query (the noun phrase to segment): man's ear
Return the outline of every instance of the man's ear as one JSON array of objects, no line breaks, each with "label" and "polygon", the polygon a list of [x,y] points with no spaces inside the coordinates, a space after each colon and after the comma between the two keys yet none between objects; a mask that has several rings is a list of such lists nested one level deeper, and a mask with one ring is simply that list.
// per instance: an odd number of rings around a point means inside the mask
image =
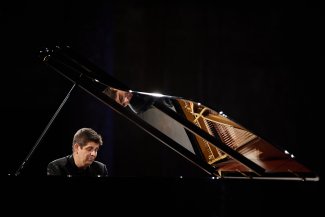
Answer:
[{"label": "man's ear", "polygon": [[79,149],[77,148],[81,146],[77,143],[76,142],[73,146],[74,153],[75,152]]}]

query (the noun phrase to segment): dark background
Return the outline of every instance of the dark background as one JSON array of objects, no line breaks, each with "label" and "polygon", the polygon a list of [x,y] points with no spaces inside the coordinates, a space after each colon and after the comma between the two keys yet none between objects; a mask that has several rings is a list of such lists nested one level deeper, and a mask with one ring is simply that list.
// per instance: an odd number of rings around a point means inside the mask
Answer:
[{"label": "dark background", "polygon": [[[322,74],[323,16],[320,8],[281,9],[264,8],[260,9],[244,9],[222,8],[207,4],[166,4],[112,3],[108,1],[99,1],[95,3],[41,3],[5,4],[1,10],[1,40],[2,44],[1,91],[1,116],[4,152],[3,175],[12,177],[29,154],[73,84],[47,67],[38,58],[38,52],[46,47],[58,45],[69,45],[98,66],[134,90],[163,93],[198,101],[218,111],[223,111],[231,118],[272,143],[291,151],[298,160],[321,176],[323,166],[322,113],[323,85]],[[113,177],[130,179],[132,184],[135,177],[143,177],[137,183],[142,181],[151,187],[149,180],[154,179],[153,183],[161,181],[161,186],[176,190],[170,178],[189,177],[194,179],[183,185],[177,184],[178,194],[194,191],[212,207],[216,199],[229,201],[227,205],[219,205],[221,212],[206,212],[227,216],[229,203],[246,198],[242,195],[250,194],[257,197],[258,210],[262,212],[270,207],[265,205],[269,194],[282,195],[280,202],[287,202],[286,196],[293,194],[304,199],[293,201],[301,205],[306,203],[305,198],[319,193],[318,184],[256,183],[229,182],[219,184],[216,191],[215,183],[203,183],[201,179],[205,174],[174,152],[79,88],[76,88],[43,138],[35,149],[19,175],[44,180],[47,162],[70,153],[73,134],[81,127],[92,127],[104,136],[104,144],[97,158],[107,164]],[[310,199],[307,210],[318,208]],[[131,186],[122,179],[122,185]],[[253,190],[246,193],[248,187]],[[112,184],[120,183],[115,180]]]}]

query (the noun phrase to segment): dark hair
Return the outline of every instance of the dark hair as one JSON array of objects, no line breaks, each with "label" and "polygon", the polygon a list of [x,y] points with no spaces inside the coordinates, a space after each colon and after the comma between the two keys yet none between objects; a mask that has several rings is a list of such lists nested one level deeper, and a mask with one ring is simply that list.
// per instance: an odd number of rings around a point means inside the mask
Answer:
[{"label": "dark hair", "polygon": [[77,143],[82,147],[83,147],[89,142],[94,142],[100,145],[100,147],[103,143],[101,135],[99,134],[94,130],[90,128],[80,128],[75,134],[73,138],[72,146]]},{"label": "dark hair", "polygon": [[113,88],[109,87],[108,87],[102,92],[111,98],[115,99],[117,94],[117,90]]}]

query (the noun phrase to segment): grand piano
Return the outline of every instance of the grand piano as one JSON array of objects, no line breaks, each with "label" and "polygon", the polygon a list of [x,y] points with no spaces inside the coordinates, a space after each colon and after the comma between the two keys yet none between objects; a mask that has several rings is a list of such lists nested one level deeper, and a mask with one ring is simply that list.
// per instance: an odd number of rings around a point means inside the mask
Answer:
[{"label": "grand piano", "polygon": [[116,112],[130,121],[190,162],[213,178],[218,179],[252,179],[318,181],[320,177],[310,169],[296,159],[292,153],[270,143],[230,118],[222,112],[218,112],[200,103],[180,97],[132,90],[124,84],[97,67],[85,58],[81,56],[68,46],[57,46],[40,51],[40,57],[43,62],[81,88]]}]

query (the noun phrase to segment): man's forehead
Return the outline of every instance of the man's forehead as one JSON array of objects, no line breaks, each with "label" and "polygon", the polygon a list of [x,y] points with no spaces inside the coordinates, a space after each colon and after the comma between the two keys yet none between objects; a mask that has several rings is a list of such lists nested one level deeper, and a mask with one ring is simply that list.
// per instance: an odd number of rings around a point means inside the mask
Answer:
[{"label": "man's forehead", "polygon": [[99,146],[99,144],[94,142],[89,142],[84,146],[85,148],[89,147],[98,148]]}]

